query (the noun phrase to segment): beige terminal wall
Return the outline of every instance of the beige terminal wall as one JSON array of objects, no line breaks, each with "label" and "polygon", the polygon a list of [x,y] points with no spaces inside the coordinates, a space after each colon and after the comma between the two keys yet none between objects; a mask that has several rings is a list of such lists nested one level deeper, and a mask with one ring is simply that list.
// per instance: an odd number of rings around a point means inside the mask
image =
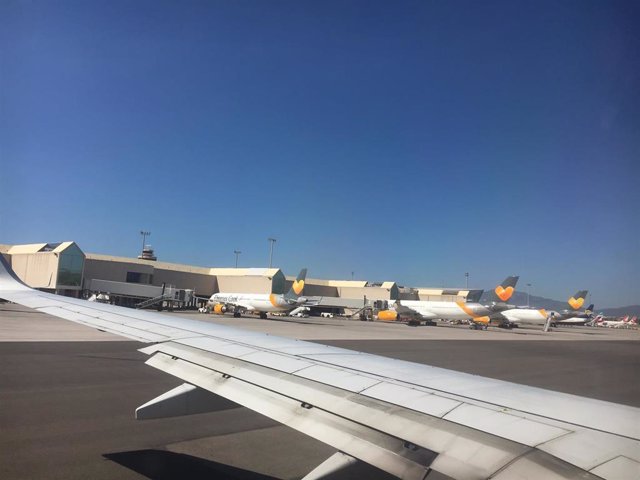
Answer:
[{"label": "beige terminal wall", "polygon": [[10,265],[18,277],[26,284],[34,288],[56,289],[58,266],[58,257],[51,252],[40,252],[42,253],[20,254],[15,254],[11,255]]},{"label": "beige terminal wall", "polygon": [[137,273],[143,275],[141,284],[149,284],[161,287],[163,283],[186,289],[194,289],[197,296],[209,296],[218,291],[216,277],[210,274],[210,269],[205,267],[197,267],[123,257],[114,257],[97,254],[86,254],[84,276],[85,289],[89,286],[92,279],[126,282],[128,273]]},{"label": "beige terminal wall", "polygon": [[154,266],[130,262],[125,259],[114,260],[112,257],[102,258],[94,254],[86,254],[84,273],[84,284],[86,289],[92,279],[96,279],[121,282],[126,282],[127,272],[135,272],[151,276],[154,272]]},{"label": "beige terminal wall", "polygon": [[218,291],[222,293],[254,293],[267,294],[280,291],[285,288],[285,277],[281,270],[276,268],[211,268],[210,272],[217,280]]},{"label": "beige terminal wall", "polygon": [[165,283],[169,285],[174,285],[184,289],[194,289],[197,296],[208,297],[217,292],[217,281],[216,277],[208,274],[204,274],[189,272],[185,272],[170,270],[160,268],[154,270],[153,284],[159,286]]}]

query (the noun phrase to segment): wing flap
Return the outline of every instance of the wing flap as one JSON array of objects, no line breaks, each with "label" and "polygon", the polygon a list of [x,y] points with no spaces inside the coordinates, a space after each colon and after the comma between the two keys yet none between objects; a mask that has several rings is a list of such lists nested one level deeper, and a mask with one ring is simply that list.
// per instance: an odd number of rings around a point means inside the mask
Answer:
[{"label": "wing flap", "polygon": [[640,462],[634,460],[624,456],[619,456],[614,459],[607,462],[591,470],[592,473],[608,480],[613,480],[636,479],[640,478]]},{"label": "wing flap", "polygon": [[[556,456],[561,456],[569,462],[586,470],[591,470],[604,463],[610,461],[621,454],[640,463],[640,442],[622,437],[596,431],[580,429],[574,433],[548,442],[539,446],[539,449]],[[640,422],[640,417],[636,420]]]},{"label": "wing flap", "polygon": [[[306,378],[263,366],[249,363],[244,358],[229,358],[183,345],[178,342],[168,342],[147,347],[142,352],[153,355],[147,363],[193,384],[260,412],[280,422],[297,429],[342,451],[393,474],[403,467],[390,461],[387,455],[400,455],[405,458],[418,452],[430,460],[436,457],[429,467],[454,478],[471,479],[487,478],[524,456],[532,449],[520,443],[464,425],[407,409],[327,384],[326,377],[320,381]],[[300,426],[297,422],[300,414],[288,410],[288,417],[281,412],[274,414],[269,410],[228,392],[217,384],[229,380],[252,386],[252,399],[258,396],[255,389],[284,397],[303,409],[323,412],[322,416],[310,418]],[[360,451],[360,442],[354,447],[337,440],[325,436],[326,423],[335,426],[335,421],[350,432],[357,431],[361,438],[376,445],[376,453],[387,460],[371,459],[368,453]],[[199,374],[194,376],[189,366],[197,366]],[[380,448],[390,450],[384,455],[380,452]],[[371,434],[370,430],[378,432],[382,437]],[[545,456],[540,462],[544,471]],[[558,459],[549,460],[553,466]],[[538,427],[531,422],[530,428]]]},{"label": "wing flap", "polygon": [[366,389],[380,383],[382,379],[369,377],[356,373],[345,370],[323,365],[310,365],[309,368],[296,372],[295,375],[352,392],[361,392]]},{"label": "wing flap", "polygon": [[383,382],[365,390],[363,394],[372,398],[391,403],[433,416],[437,417],[441,417],[462,404],[462,402],[436,395],[431,391],[427,391],[423,389],[413,388],[386,382]]},{"label": "wing flap", "polygon": [[514,441],[532,447],[571,433],[569,430],[546,424],[538,420],[530,420],[517,415],[513,415],[507,412],[498,411],[494,409],[467,404],[463,404],[447,413],[443,418],[451,421]]},{"label": "wing flap", "polygon": [[538,450],[532,450],[507,466],[490,479],[493,480],[527,480],[531,479],[548,480],[601,480],[600,478],[582,470],[576,468],[570,464],[553,457],[546,462],[544,453]]},{"label": "wing flap", "polygon": [[164,353],[157,353],[146,362],[150,365],[235,402],[330,445],[343,452],[351,455],[401,478],[412,480],[423,480],[429,470],[425,465],[425,456],[432,456],[431,452],[415,452],[405,447],[401,440],[320,409],[312,407],[298,399],[289,397],[275,390],[266,389],[224,374]]}]

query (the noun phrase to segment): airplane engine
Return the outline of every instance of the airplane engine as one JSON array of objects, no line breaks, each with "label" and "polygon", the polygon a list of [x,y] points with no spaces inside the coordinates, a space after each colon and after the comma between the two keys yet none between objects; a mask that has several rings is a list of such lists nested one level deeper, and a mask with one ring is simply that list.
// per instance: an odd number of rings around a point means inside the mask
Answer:
[{"label": "airplane engine", "polygon": [[213,313],[218,314],[224,314],[226,311],[227,310],[225,305],[223,304],[215,304],[213,308]]},{"label": "airplane engine", "polygon": [[383,310],[378,312],[377,317],[378,315],[378,320],[387,321],[396,321],[398,318],[398,313],[392,310]]}]

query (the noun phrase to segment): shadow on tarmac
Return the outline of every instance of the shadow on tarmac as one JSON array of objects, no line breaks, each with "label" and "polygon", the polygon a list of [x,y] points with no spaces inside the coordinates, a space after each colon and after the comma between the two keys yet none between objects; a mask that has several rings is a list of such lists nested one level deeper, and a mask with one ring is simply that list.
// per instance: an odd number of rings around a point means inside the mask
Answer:
[{"label": "shadow on tarmac", "polygon": [[[178,478],[192,480],[279,480],[275,477],[188,455],[162,450],[146,449],[142,450],[104,454],[104,458],[115,462],[152,480],[172,480]],[[363,462],[359,462],[342,471],[336,472],[328,477],[332,480],[360,480],[364,478],[371,480],[392,480],[397,478]],[[446,477],[442,477],[436,472],[433,480],[441,480]]]},{"label": "shadow on tarmac", "polygon": [[178,478],[193,480],[229,479],[236,480],[278,480],[273,477],[204,459],[188,455],[162,450],[146,449],[142,450],[104,454],[103,457],[110,460],[153,480],[170,480]]}]

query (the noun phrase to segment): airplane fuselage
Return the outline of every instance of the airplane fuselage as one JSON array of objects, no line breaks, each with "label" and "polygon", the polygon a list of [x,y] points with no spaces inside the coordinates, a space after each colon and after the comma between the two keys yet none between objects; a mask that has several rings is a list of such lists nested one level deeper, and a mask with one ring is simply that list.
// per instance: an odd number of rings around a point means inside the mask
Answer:
[{"label": "airplane fuselage", "polygon": [[[463,320],[484,318],[495,314],[496,311],[479,303],[433,301],[401,300],[398,305],[407,308],[426,319]],[[392,303],[391,308],[397,307],[395,303]],[[396,309],[402,314],[401,307]]]},{"label": "airplane fuselage", "polygon": [[632,320],[630,321],[628,317],[622,320],[605,320],[597,323],[597,326],[602,326],[612,328],[631,328],[637,326],[637,321]]},{"label": "airplane fuselage", "polygon": [[557,325],[585,325],[593,321],[590,317],[585,317],[575,316],[573,317],[565,318],[561,320],[553,322]]},{"label": "airplane fuselage", "polygon": [[502,316],[512,323],[516,323],[538,325],[544,325],[547,319],[548,313],[545,309],[519,308],[512,308],[501,312]]},{"label": "airplane fuselage", "polygon": [[215,293],[209,300],[208,305],[213,308],[217,305],[229,305],[238,306],[245,310],[251,311],[268,312],[279,312],[291,310],[296,307],[296,304],[292,305],[284,299],[283,295],[275,294],[259,294],[237,293]]}]

